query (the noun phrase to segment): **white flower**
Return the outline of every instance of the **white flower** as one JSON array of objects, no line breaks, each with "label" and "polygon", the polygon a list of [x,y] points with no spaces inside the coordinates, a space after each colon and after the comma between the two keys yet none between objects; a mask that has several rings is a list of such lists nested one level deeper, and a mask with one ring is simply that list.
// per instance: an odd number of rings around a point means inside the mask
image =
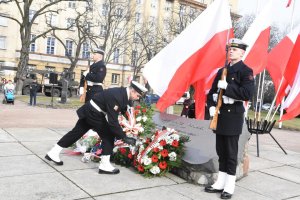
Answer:
[{"label": "white flower", "polygon": [[137,117],[136,120],[137,122],[141,121],[142,117],[141,119],[141,116]]},{"label": "white flower", "polygon": [[172,134],[170,137],[174,140],[175,140],[179,141],[180,136],[177,134]]},{"label": "white flower", "polygon": [[163,150],[163,146],[159,145],[158,148],[159,150]]},{"label": "white flower", "polygon": [[144,115],[142,119],[145,123],[147,119],[147,116]]},{"label": "white flower", "polygon": [[118,147],[114,147],[113,149],[113,153],[116,153],[118,149]]},{"label": "white flower", "polygon": [[165,139],[167,144],[172,144],[173,140],[170,136],[167,136]]},{"label": "white flower", "polygon": [[152,174],[156,174],[160,173],[160,168],[157,166],[153,166],[150,170],[150,171]]},{"label": "white flower", "polygon": [[152,162],[151,158],[147,157],[146,157],[143,159],[143,163],[146,165],[148,165],[152,163]]},{"label": "white flower", "polygon": [[177,154],[174,152],[169,153],[168,155],[170,159],[170,161],[176,161]]}]

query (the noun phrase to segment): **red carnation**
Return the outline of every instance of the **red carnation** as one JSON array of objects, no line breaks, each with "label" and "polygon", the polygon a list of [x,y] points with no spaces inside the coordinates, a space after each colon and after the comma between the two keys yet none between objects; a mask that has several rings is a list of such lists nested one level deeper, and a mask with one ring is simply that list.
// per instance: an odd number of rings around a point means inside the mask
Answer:
[{"label": "red carnation", "polygon": [[167,162],[165,161],[163,161],[159,163],[159,168],[163,170],[167,168]]},{"label": "red carnation", "polygon": [[179,143],[177,140],[174,140],[172,143],[173,148],[174,147],[178,147]]},{"label": "red carnation", "polygon": [[150,158],[153,160],[151,161],[155,163],[158,162],[158,158],[157,155],[154,155]]},{"label": "red carnation", "polygon": [[159,132],[158,129],[155,133],[155,136],[157,136]]},{"label": "red carnation", "polygon": [[134,158],[133,165],[134,166],[138,165],[137,164],[137,162]]},{"label": "red carnation", "polygon": [[159,148],[157,147],[156,146],[153,150],[153,152],[158,153],[159,152]]},{"label": "red carnation", "polygon": [[140,172],[144,172],[144,167],[140,165],[138,165],[138,171]]},{"label": "red carnation", "polygon": [[123,148],[118,149],[120,150],[121,154],[125,155],[126,154],[126,150],[127,149]]},{"label": "red carnation", "polygon": [[152,141],[151,140],[150,138],[147,138],[145,143],[148,144]]},{"label": "red carnation", "polygon": [[136,110],[134,111],[136,116],[137,115],[139,114],[139,110]]},{"label": "red carnation", "polygon": [[136,109],[140,109],[141,107],[142,106],[138,105],[137,104]]},{"label": "red carnation", "polygon": [[130,159],[134,158],[132,157],[134,156],[130,153],[126,156]]},{"label": "red carnation", "polygon": [[145,108],[141,110],[143,111],[141,112],[146,113],[147,109]]},{"label": "red carnation", "polygon": [[166,145],[166,141],[165,140],[161,140],[160,143],[161,146],[165,146]]},{"label": "red carnation", "polygon": [[162,157],[167,157],[168,155],[168,151],[165,149],[160,152]]}]

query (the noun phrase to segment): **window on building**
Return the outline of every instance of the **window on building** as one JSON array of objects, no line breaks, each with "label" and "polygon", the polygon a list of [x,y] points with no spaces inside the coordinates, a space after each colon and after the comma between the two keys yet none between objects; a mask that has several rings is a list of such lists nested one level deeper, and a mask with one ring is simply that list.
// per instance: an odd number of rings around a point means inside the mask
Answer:
[{"label": "window on building", "polygon": [[47,23],[51,25],[52,26],[56,26],[57,20],[57,15],[53,14],[54,13],[49,13],[47,16]]},{"label": "window on building", "polygon": [[54,72],[55,71],[55,67],[51,66],[45,66],[45,69],[50,72]]},{"label": "window on building", "polygon": [[137,32],[134,32],[133,41],[136,43],[138,43],[140,38],[139,37]]},{"label": "window on building", "polygon": [[101,11],[102,15],[103,16],[107,16],[108,14],[109,9],[109,5],[105,3],[103,4],[102,5],[102,9],[101,7],[102,13]]},{"label": "window on building", "polygon": [[76,2],[74,1],[69,1],[68,3],[68,7],[70,8],[74,8],[72,9],[76,8]]},{"label": "window on building", "polygon": [[111,83],[114,84],[119,84],[120,78],[120,74],[112,73],[112,78]]},{"label": "window on building", "polygon": [[180,5],[179,14],[181,16],[183,16],[185,11],[185,6],[184,5]]},{"label": "window on building", "polygon": [[151,8],[155,9],[156,8],[157,8],[158,1],[156,0],[151,0]]},{"label": "window on building", "polygon": [[89,44],[85,42],[84,44],[83,42],[82,49],[82,58],[87,59],[91,58],[90,57],[89,46]]},{"label": "window on building", "polygon": [[34,14],[35,16],[36,11],[34,10],[29,10],[29,22],[31,22],[33,18]]},{"label": "window on building", "polygon": [[154,37],[150,35],[148,38],[148,42],[150,45],[154,44]]},{"label": "window on building", "polygon": [[70,30],[74,30],[75,23],[75,19],[71,18],[67,18],[67,28],[70,28]]},{"label": "window on building", "polygon": [[27,67],[28,70],[31,71],[36,69],[36,65],[28,64]]},{"label": "window on building", "polygon": [[116,16],[119,18],[121,18],[123,15],[123,8],[117,8],[115,12]]},{"label": "window on building", "polygon": [[0,16],[0,26],[7,26],[7,18]]},{"label": "window on building", "polygon": [[[32,41],[29,47],[29,51],[31,52],[35,52],[36,50],[36,45],[35,40],[33,43]],[[37,35],[31,34],[30,39],[31,40],[33,40],[36,36]]]},{"label": "window on building", "polygon": [[85,27],[84,25],[84,30],[88,33],[90,33],[91,27],[91,22],[86,22]]},{"label": "window on building", "polygon": [[150,16],[149,19],[149,25],[153,26],[154,24],[155,26],[156,18],[155,16],[154,16]]},{"label": "window on building", "polygon": [[132,53],[132,57],[131,58],[133,67],[134,66],[136,66],[137,58],[138,53],[137,50],[133,50]]},{"label": "window on building", "polygon": [[101,25],[100,28],[100,36],[105,37],[107,33],[107,26],[105,25]]},{"label": "window on building", "polygon": [[168,1],[166,1],[165,6],[165,11],[169,12],[170,10],[171,12],[172,4],[172,3]]},{"label": "window on building", "polygon": [[0,49],[6,49],[6,36],[0,36]]},{"label": "window on building", "polygon": [[135,15],[135,21],[136,23],[140,23],[141,21],[141,13],[138,13],[138,11]]},{"label": "window on building", "polygon": [[86,10],[88,11],[92,11],[93,9],[93,1],[92,0],[88,0],[86,3]]},{"label": "window on building", "polygon": [[47,40],[47,46],[46,53],[49,54],[54,54],[55,50],[55,38],[51,37],[48,37]]},{"label": "window on building", "polygon": [[142,0],[136,0],[136,4],[142,4]]},{"label": "window on building", "polygon": [[73,41],[69,40],[66,40],[66,43],[65,56],[72,56],[72,51]]},{"label": "window on building", "polygon": [[120,49],[116,49],[118,48],[114,49],[114,51],[113,62],[117,64],[119,63]]},{"label": "window on building", "polygon": [[115,31],[115,36],[114,34],[115,38],[120,39],[121,37],[121,29],[119,28],[118,27]]}]

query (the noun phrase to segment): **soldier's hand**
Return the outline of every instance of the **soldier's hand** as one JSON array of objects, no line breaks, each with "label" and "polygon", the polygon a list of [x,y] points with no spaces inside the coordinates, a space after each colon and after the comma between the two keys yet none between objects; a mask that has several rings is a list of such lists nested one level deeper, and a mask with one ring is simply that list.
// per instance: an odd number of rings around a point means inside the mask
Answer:
[{"label": "soldier's hand", "polygon": [[126,137],[121,140],[125,141],[123,142],[133,146],[136,144],[136,139],[132,138],[130,138],[126,136]]},{"label": "soldier's hand", "polygon": [[87,77],[85,76],[90,72],[87,70],[83,72],[83,76]]},{"label": "soldier's hand", "polygon": [[219,80],[218,83],[218,87],[217,85],[218,88],[226,90],[228,83],[224,80]]},{"label": "soldier's hand", "polygon": [[215,106],[211,106],[209,109],[210,117],[213,117],[214,116],[216,111],[216,107]]},{"label": "soldier's hand", "polygon": [[226,104],[232,104],[236,101],[235,100],[231,98],[224,95],[222,96],[223,100],[223,103]]},{"label": "soldier's hand", "polygon": [[84,94],[84,87],[80,87],[79,90],[79,94],[80,96]]},{"label": "soldier's hand", "polygon": [[213,101],[216,102],[217,102],[218,98],[218,94],[216,93],[215,93],[211,96],[213,97]]}]

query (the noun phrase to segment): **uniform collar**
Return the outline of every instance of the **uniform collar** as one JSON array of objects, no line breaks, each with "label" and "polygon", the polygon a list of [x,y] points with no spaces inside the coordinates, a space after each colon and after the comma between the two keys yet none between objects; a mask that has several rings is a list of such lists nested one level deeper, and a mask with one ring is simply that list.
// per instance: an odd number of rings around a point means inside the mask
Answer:
[{"label": "uniform collar", "polygon": [[130,90],[128,86],[126,89],[127,95],[128,102],[129,100],[130,94]]},{"label": "uniform collar", "polygon": [[230,62],[228,65],[228,69],[230,69],[230,70],[235,72],[238,71],[243,63],[243,62],[241,59],[240,61],[232,65],[231,64]]}]

